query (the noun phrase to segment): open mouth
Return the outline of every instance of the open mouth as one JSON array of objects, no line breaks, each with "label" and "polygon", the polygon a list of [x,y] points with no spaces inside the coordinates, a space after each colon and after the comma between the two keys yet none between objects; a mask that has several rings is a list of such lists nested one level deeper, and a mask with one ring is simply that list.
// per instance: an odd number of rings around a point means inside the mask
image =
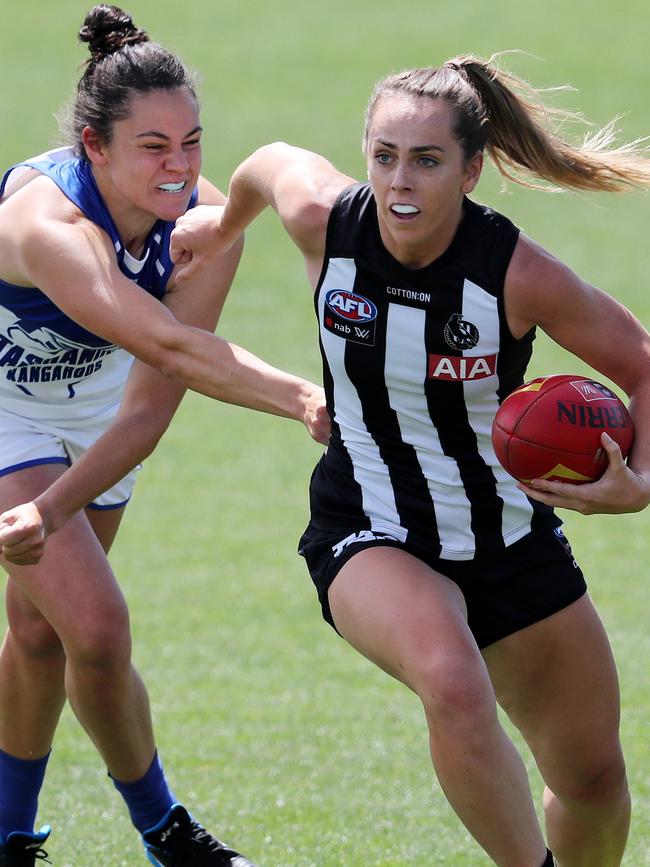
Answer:
[{"label": "open mouth", "polygon": [[157,186],[157,190],[158,189],[164,192],[171,193],[178,193],[184,190],[187,182],[183,181],[184,182],[170,183],[165,183]]},{"label": "open mouth", "polygon": [[419,209],[416,206],[408,204],[394,204],[390,206],[390,211],[399,216],[411,216],[420,213]]}]

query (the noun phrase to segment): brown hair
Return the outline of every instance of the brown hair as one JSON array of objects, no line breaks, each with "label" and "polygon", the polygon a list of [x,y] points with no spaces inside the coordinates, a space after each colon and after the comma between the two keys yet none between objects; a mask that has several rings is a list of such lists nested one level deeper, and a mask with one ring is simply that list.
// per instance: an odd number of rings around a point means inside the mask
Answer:
[{"label": "brown hair", "polygon": [[[539,98],[539,92],[517,76],[497,68],[492,59],[486,61],[468,54],[449,60],[440,67],[412,69],[388,76],[375,86],[367,108],[363,145],[366,152],[371,121],[377,103],[385,94],[400,94],[446,100],[455,113],[454,134],[467,160],[484,148],[502,176],[525,186],[549,189],[533,179],[540,179],[562,189],[619,191],[629,186],[650,187],[650,161],[647,149],[638,141],[612,148],[615,133],[614,122],[584,138],[581,145],[570,144],[557,133],[557,127],[568,120],[577,120],[578,115],[545,105]],[[557,120],[556,129],[551,126]]]},{"label": "brown hair", "polygon": [[132,95],[158,90],[169,91],[186,87],[196,100],[196,85],[194,77],[179,59],[157,43],[150,41],[148,34],[135,25],[131,16],[118,7],[107,4],[100,4],[93,7],[86,16],[79,34],[80,41],[88,44],[90,57],[86,62],[84,72],[77,86],[76,98],[68,111],[63,124],[79,155],[86,156],[81,134],[85,126],[91,126],[105,143],[111,142],[114,123],[128,117]]}]

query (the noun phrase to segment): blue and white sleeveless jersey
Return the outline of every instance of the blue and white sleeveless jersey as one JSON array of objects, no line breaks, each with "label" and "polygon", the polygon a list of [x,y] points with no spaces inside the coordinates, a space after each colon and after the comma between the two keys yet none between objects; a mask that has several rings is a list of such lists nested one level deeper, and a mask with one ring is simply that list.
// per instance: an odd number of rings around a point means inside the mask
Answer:
[{"label": "blue and white sleeveless jersey", "polygon": [[[81,423],[119,404],[133,357],[123,349],[106,341],[80,326],[58,308],[41,289],[16,286],[0,279],[0,407],[28,419],[46,421],[61,425]],[[117,263],[122,273],[157,299],[161,299],[174,266],[169,255],[169,238],[175,223],[159,220],[151,230],[140,259],[133,258],[123,245],[111,216],[96,185],[90,165],[86,160],[74,157],[69,149],[58,149],[28,160],[9,169],[0,183],[0,198],[11,172],[33,168],[50,178],[84,215],[108,234],[114,246]],[[189,206],[193,207],[198,196],[195,189]]]}]

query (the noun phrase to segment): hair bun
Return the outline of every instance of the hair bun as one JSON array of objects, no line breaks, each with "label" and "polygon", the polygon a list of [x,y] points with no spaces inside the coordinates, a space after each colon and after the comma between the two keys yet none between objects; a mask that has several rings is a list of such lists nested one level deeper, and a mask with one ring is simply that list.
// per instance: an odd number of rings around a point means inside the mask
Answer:
[{"label": "hair bun", "polygon": [[149,41],[147,33],[137,28],[130,15],[118,7],[107,4],[101,4],[92,8],[86,16],[84,23],[79,33],[80,42],[88,43],[92,62],[97,63],[107,56],[116,52],[126,45]]}]

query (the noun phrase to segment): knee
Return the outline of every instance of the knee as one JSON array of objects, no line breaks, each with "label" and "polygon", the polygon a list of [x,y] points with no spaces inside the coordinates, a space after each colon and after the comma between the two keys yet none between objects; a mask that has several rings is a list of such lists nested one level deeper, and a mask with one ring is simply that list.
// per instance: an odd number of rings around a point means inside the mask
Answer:
[{"label": "knee", "polygon": [[625,764],[620,744],[616,743],[608,751],[573,769],[567,768],[567,772],[553,789],[553,793],[562,800],[583,804],[607,804],[628,797],[628,788]]},{"label": "knee", "polygon": [[496,719],[496,703],[493,691],[486,673],[478,660],[438,654],[417,672],[417,692],[423,704],[429,726],[433,733],[438,729],[453,726],[458,732],[462,729],[479,730],[485,725],[488,719]]},{"label": "knee", "polygon": [[28,612],[13,610],[9,619],[9,638],[15,651],[21,655],[28,658],[41,661],[46,659],[59,657],[63,655],[63,647],[59,636],[50,624],[37,610]]},{"label": "knee", "polygon": [[131,656],[131,640],[129,616],[126,604],[121,601],[117,604],[107,607],[87,618],[81,618],[67,635],[65,643],[66,655],[73,666],[105,672],[122,669],[130,664]]}]

